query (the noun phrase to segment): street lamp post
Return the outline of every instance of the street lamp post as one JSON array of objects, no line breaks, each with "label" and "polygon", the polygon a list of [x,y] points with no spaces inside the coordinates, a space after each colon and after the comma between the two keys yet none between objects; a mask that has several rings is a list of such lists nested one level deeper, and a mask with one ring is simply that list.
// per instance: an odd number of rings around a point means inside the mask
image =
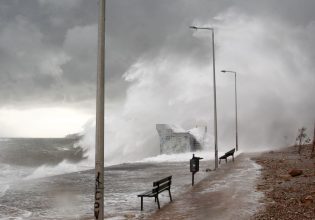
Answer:
[{"label": "street lamp post", "polygon": [[105,66],[104,62],[105,56],[105,10],[106,0],[99,0],[99,10],[98,33],[98,49],[97,72],[97,86],[96,109],[96,122],[95,157],[95,191],[94,200],[95,198],[94,207],[94,219],[97,220],[104,219],[104,105],[105,73]]},{"label": "street lamp post", "polygon": [[212,55],[213,61],[213,80],[214,98],[214,130],[215,148],[215,169],[219,168],[218,167],[218,149],[217,130],[217,115],[216,96],[216,83],[215,64],[215,57],[214,38],[214,29],[209,27],[202,27],[190,26],[191,29],[199,30],[197,29],[204,30],[208,30],[212,32],[212,47],[213,57]]},{"label": "street lamp post", "polygon": [[237,80],[236,73],[235,71],[231,71],[223,70],[220,72],[227,73],[233,73],[235,77],[235,121],[236,119],[235,123],[236,141],[236,151],[238,151],[238,122],[237,107]]}]

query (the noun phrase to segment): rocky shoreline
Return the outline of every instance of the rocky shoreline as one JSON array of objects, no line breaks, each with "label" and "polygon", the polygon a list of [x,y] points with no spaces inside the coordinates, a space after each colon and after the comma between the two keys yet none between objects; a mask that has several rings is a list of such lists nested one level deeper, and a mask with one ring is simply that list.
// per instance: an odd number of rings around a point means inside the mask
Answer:
[{"label": "rocky shoreline", "polygon": [[312,147],[311,145],[304,145],[300,155],[298,152],[298,147],[294,146],[264,153],[260,154],[262,155],[252,157],[262,168],[261,179],[257,185],[257,190],[264,192],[265,196],[263,203],[266,205],[259,212],[254,215],[252,219],[257,219],[261,220],[268,219],[315,219],[315,159],[314,155],[311,155]]}]

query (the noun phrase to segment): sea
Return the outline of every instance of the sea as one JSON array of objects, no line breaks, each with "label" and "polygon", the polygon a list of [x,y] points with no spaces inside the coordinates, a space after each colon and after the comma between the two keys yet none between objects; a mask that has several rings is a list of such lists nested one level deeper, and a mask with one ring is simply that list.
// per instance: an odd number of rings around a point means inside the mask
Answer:
[{"label": "sea", "polygon": [[[94,195],[94,181],[95,177],[94,162],[87,158],[87,150],[77,146],[77,138],[0,138],[0,219],[93,219]],[[151,189],[153,181],[172,175],[173,179],[171,191],[173,198],[191,188],[192,178],[189,168],[189,161],[192,156],[192,152],[183,154],[159,155],[137,161],[109,165],[105,167],[105,218],[110,219],[145,219],[149,215],[157,210],[157,205],[152,198],[144,198],[144,211],[140,211],[140,199],[137,195]],[[195,152],[196,156],[205,157],[200,164],[200,172],[195,175],[195,184],[207,175],[206,168],[214,169],[210,160],[211,156],[209,152]],[[161,206],[169,203],[168,193],[162,193],[160,198]]]},{"label": "sea", "polygon": [[[93,219],[95,176],[94,159],[89,158],[92,150],[80,147],[78,138],[0,138],[0,220],[13,220],[18,219],[33,220],[54,219],[58,220],[87,219]],[[140,211],[140,199],[137,195],[151,189],[153,182],[171,175],[173,177],[171,191],[174,201],[192,188],[192,176],[189,162],[193,153],[189,152],[180,154],[157,155],[141,159],[137,161],[129,161],[122,158],[117,161],[126,161],[118,164],[106,164],[104,173],[105,177],[104,210],[105,219],[117,220],[124,219],[146,219],[159,209],[153,198],[144,198],[144,210]],[[219,171],[214,171],[213,151],[204,151],[194,152],[195,156],[203,158],[200,162],[200,170],[195,175],[195,184],[209,178],[212,182],[206,190],[210,192],[224,189],[232,192],[231,197],[227,198],[230,202],[243,203],[243,208],[237,207],[231,210],[231,215],[235,217],[238,211],[240,216],[249,212],[250,216],[256,209],[262,195],[255,191],[255,182],[259,176],[259,166],[248,158],[242,159],[240,168],[233,168],[233,163],[221,164]],[[167,192],[159,195],[161,207],[169,204],[170,200]],[[219,152],[220,156],[224,152]]]}]

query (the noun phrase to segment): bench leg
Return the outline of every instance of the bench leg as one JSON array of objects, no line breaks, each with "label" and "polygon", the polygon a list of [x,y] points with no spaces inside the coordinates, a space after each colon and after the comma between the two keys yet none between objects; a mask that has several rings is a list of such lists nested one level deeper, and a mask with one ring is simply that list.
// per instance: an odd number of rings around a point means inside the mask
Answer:
[{"label": "bench leg", "polygon": [[221,161],[221,160],[220,158],[219,161],[219,165]]},{"label": "bench leg", "polygon": [[143,197],[141,197],[141,211],[143,211]]},{"label": "bench leg", "polygon": [[225,158],[226,162],[227,164],[227,158]]},{"label": "bench leg", "polygon": [[158,205],[159,210],[160,209],[160,205],[158,196],[157,194],[156,198]]},{"label": "bench leg", "polygon": [[234,164],[234,155],[232,155],[233,161]]},{"label": "bench leg", "polygon": [[170,200],[172,203],[172,198],[170,188],[169,191]]}]

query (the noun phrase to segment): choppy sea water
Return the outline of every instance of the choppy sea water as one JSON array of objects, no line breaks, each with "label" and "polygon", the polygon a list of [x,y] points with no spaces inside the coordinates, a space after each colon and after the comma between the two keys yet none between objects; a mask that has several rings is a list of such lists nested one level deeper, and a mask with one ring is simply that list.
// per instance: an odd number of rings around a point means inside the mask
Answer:
[{"label": "choppy sea water", "polygon": [[[0,219],[93,219],[94,189],[94,176],[93,163],[85,158],[85,150],[75,145],[75,140],[71,139],[0,139]],[[144,211],[140,212],[140,199],[136,195],[152,188],[152,182],[170,175],[173,175],[172,194],[173,198],[191,188],[191,174],[189,170],[189,160],[192,156],[192,153],[178,155],[161,155],[136,162],[114,165],[105,167],[105,216],[109,219],[144,219],[149,214],[157,210],[157,206],[153,198],[144,198]],[[210,161],[205,160],[201,162],[200,172],[195,175],[195,182],[199,181],[207,175],[205,168],[212,168]],[[169,203],[168,193],[162,194],[160,200],[162,206]],[[209,157],[208,153],[200,152],[195,156]]]}]

